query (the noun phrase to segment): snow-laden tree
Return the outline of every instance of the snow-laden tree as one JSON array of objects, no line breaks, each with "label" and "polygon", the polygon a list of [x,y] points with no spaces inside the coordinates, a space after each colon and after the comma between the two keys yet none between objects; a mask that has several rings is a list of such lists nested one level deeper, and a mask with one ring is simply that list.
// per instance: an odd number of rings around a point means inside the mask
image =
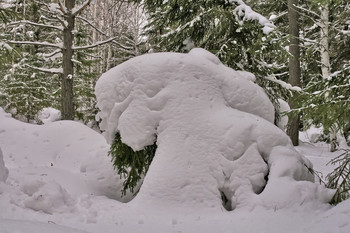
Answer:
[{"label": "snow-laden tree", "polygon": [[[32,16],[38,18],[36,22],[27,18],[28,14],[23,12],[23,18],[11,23],[8,27],[16,28],[17,27],[28,27],[35,28],[34,33],[42,30],[46,32],[48,37],[30,40],[24,40],[21,38],[14,38],[8,42],[14,45],[18,45],[33,46],[42,49],[40,56],[46,61],[45,66],[35,65],[27,67],[41,72],[45,72],[51,74],[57,74],[60,80],[61,86],[60,90],[62,119],[74,119],[74,85],[75,75],[74,68],[75,56],[77,52],[89,49],[111,41],[115,38],[109,38],[103,41],[99,41],[94,44],[76,45],[77,30],[75,26],[76,22],[76,17],[90,5],[91,0],[84,1],[67,0],[63,2],[53,3],[50,1],[29,1],[25,3],[32,6],[35,5],[38,7],[37,14]],[[53,64],[48,61],[52,59],[59,61]],[[24,11],[26,5],[20,5]]]},{"label": "snow-laden tree", "polygon": [[[3,99],[1,104],[6,110],[11,112],[16,116],[28,122],[34,119],[36,114],[41,108],[49,106],[55,106],[55,92],[58,88],[57,84],[51,76],[48,78],[46,74],[39,70],[34,71],[29,68],[33,66],[40,67],[45,66],[46,61],[39,55],[44,51],[38,46],[13,46],[10,56],[7,56],[2,65],[2,75],[0,84]],[[44,30],[37,30],[31,25],[25,27],[11,22],[16,22],[23,19],[24,16],[33,23],[39,23],[40,15],[38,11],[40,5],[34,4],[18,4],[14,3],[6,5],[6,9],[15,13],[11,21],[6,22],[3,26],[3,30],[1,36],[2,40],[6,42],[13,40],[31,41],[38,40],[42,38],[53,39],[49,32]]]},{"label": "snow-laden tree", "polygon": [[[138,163],[148,159],[143,151],[156,142],[157,146],[153,160],[146,175],[138,195],[130,205],[158,206],[165,209],[175,206],[180,209],[185,208],[203,208],[209,211],[220,211],[224,208],[229,211],[238,208],[250,208],[260,205],[270,208],[282,208],[310,203],[327,203],[334,193],[313,182],[312,164],[295,150],[287,135],[274,125],[274,108],[263,89],[254,83],[255,78],[253,74],[241,71],[235,71],[222,64],[216,56],[203,49],[195,48],[187,54],[175,53],[159,53],[143,55],[129,60],[103,74],[96,84],[96,94],[102,120],[100,125],[108,142],[112,143],[116,137],[129,147],[125,152],[123,161],[116,160],[115,163],[124,163],[126,159],[131,159],[130,167],[125,170],[135,173],[134,166],[143,166]],[[133,160],[132,156],[143,156]]]},{"label": "snow-laden tree", "polygon": [[286,59],[286,54],[283,54],[283,49],[280,38],[276,34],[275,27],[267,18],[256,12],[242,1],[175,1],[171,0],[167,1],[162,1],[144,1],[145,6],[150,16],[148,28],[148,34],[151,38],[154,51],[187,51],[194,47],[202,47],[214,53],[226,64],[233,68],[255,72],[259,78],[281,70],[286,67],[281,65],[281,60]]},{"label": "snow-laden tree", "polygon": [[349,120],[347,116],[349,115],[349,76],[350,72],[349,53],[350,49],[349,45],[350,37],[349,29],[350,21],[348,20],[350,13],[350,6],[348,1],[339,1],[317,0],[309,2],[308,5],[300,7],[299,12],[304,16],[304,27],[301,36],[303,51],[305,60],[302,70],[303,75],[304,91],[302,96],[300,96],[299,105],[302,111],[305,125],[315,124],[323,126],[326,134],[330,133],[331,151],[334,151],[340,141],[349,131]]},{"label": "snow-laden tree", "polygon": [[[145,37],[142,34],[146,18],[142,8],[139,4],[132,4],[125,1],[107,0],[105,1],[96,1],[92,2],[90,9],[85,16],[87,18],[91,18],[93,23],[91,30],[92,40],[94,42],[105,39],[112,35],[115,39],[110,43],[105,45],[99,46],[93,55],[98,58],[98,62],[95,66],[95,70],[99,73],[103,73],[118,64],[135,56],[145,53],[147,49]],[[77,19],[83,23],[89,24],[90,23],[80,17]]]},{"label": "snow-laden tree", "polygon": [[[62,1],[54,2],[50,0],[40,1],[29,0],[24,2],[15,2],[9,5],[13,11],[18,12],[18,17],[3,28],[7,34],[3,37],[7,42],[11,42],[20,56],[13,58],[12,62],[6,63],[7,68],[3,69],[6,79],[1,85],[7,88],[3,93],[7,102],[1,105],[8,111],[16,112],[20,115],[29,110],[30,114],[25,114],[31,119],[42,108],[51,106],[62,110],[62,119],[78,118],[86,123],[93,121],[96,111],[93,90],[97,77],[108,69],[131,57],[144,53],[147,48],[145,44],[145,37],[141,35],[141,31],[144,17],[140,7],[123,1]],[[34,101],[28,101],[18,104],[11,100],[13,93],[7,87],[19,84],[23,85],[18,88],[16,94],[19,101],[28,93],[28,88],[35,89],[30,86],[30,82],[36,82],[46,93]],[[10,108],[9,102],[15,107]],[[35,108],[30,107],[32,103]]]}]

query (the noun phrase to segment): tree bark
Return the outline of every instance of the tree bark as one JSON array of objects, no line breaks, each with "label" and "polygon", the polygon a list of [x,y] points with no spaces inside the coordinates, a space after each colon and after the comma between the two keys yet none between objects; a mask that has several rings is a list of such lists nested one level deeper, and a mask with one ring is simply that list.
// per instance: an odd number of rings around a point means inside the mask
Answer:
[{"label": "tree bark", "polygon": [[325,4],[321,9],[321,17],[320,26],[321,32],[320,30],[321,37],[320,46],[321,46],[320,50],[321,56],[321,62],[322,76],[325,80],[326,79],[330,76],[330,66],[329,45],[329,10],[328,5],[326,2]]},{"label": "tree bark", "polygon": [[62,119],[65,120],[73,120],[75,115],[74,110],[74,98],[73,91],[74,69],[72,60],[73,56],[73,45],[74,37],[73,32],[75,24],[75,17],[72,13],[72,9],[74,8],[75,4],[75,0],[65,0],[65,6],[67,10],[65,17],[66,25],[63,31],[63,43],[64,47],[62,51],[63,59],[63,72],[61,84],[61,89]]},{"label": "tree bark", "polygon": [[[296,7],[298,3],[298,0],[288,0],[288,9],[289,29],[290,37],[291,35],[289,50],[292,55],[289,60],[289,83],[294,86],[300,86],[300,78],[301,74],[300,65],[300,59],[299,36],[299,27],[298,23],[299,15]],[[291,116],[288,123],[287,132],[294,146],[297,146],[299,143],[299,115],[295,116]],[[290,105],[292,109],[295,105],[290,101]]]},{"label": "tree bark", "polygon": [[[329,50],[329,10],[328,3],[325,3],[321,8],[320,29],[321,40],[320,43],[321,62],[322,78],[324,79],[328,79],[331,73],[330,72],[331,70]],[[329,131],[330,137],[330,151],[332,152],[336,151],[337,147],[337,128],[335,124],[333,124]]]}]

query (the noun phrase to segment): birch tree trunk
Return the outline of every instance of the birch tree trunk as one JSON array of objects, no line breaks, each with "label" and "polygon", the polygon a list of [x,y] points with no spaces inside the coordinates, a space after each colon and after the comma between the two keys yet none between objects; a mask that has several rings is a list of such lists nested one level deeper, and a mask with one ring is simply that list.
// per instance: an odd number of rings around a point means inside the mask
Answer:
[{"label": "birch tree trunk", "polygon": [[[299,15],[296,7],[298,3],[298,0],[288,0],[288,11],[289,29],[290,37],[291,35],[289,50],[292,56],[289,60],[289,83],[294,86],[300,86],[300,78],[301,74],[300,65],[300,59],[299,36],[299,27],[298,23]],[[287,132],[294,146],[297,146],[299,143],[299,116],[290,116],[287,128]],[[289,103],[293,110],[294,105],[293,103]]]},{"label": "birch tree trunk", "polygon": [[320,43],[321,47],[320,49],[321,55],[321,62],[322,76],[325,80],[326,79],[330,76],[330,66],[329,45],[329,10],[327,2],[321,9],[321,15],[320,26],[321,32],[320,30],[321,39]]},{"label": "birch tree trunk", "polygon": [[[322,75],[323,79],[328,79],[330,75],[331,69],[330,61],[329,48],[329,8],[328,3],[325,3],[321,8],[320,29],[320,34],[321,38],[320,43],[321,63],[321,67]],[[330,129],[330,151],[333,152],[336,150],[337,146],[337,129],[336,125],[333,125]]]}]

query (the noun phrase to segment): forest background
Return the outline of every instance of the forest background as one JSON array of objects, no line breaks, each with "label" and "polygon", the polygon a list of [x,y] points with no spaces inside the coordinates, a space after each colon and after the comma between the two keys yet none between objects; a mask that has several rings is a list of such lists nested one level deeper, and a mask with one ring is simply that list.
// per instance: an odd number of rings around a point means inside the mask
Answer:
[{"label": "forest background", "polygon": [[[349,142],[350,116],[350,3],[346,0],[245,0],[209,0],[203,1],[181,0],[130,1],[112,0],[97,1],[87,0],[0,0],[0,107],[22,121],[40,124],[38,114],[43,108],[52,107],[62,111],[62,119],[79,120],[93,128],[98,128],[98,119],[94,118],[98,111],[94,94],[94,85],[99,76],[111,68],[133,57],[147,53],[168,51],[175,52],[187,52],[194,47],[201,47],[217,55],[223,63],[234,69],[248,71],[256,75],[258,84],[265,89],[276,108],[276,122],[284,114],[280,110],[280,99],[288,102],[292,108],[288,113],[291,119],[298,116],[297,129],[302,130],[314,125],[323,127],[324,131],[323,139],[333,143],[333,151],[342,141]],[[291,60],[296,61],[299,68],[296,72],[298,80],[292,80]],[[291,33],[291,22],[297,22],[297,37]],[[297,57],[292,51],[297,45]],[[296,13],[292,16],[291,9]]]}]

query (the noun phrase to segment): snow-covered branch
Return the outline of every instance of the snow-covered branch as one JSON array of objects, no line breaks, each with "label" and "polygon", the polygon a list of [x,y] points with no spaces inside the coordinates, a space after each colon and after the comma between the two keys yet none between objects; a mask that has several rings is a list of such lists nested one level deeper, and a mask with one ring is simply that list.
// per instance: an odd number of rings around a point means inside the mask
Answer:
[{"label": "snow-covered branch", "polygon": [[63,74],[63,69],[61,68],[45,68],[37,67],[29,65],[25,65],[32,69],[43,72],[47,73],[56,74]]},{"label": "snow-covered branch", "polygon": [[279,80],[273,75],[271,75],[264,78],[266,79],[273,82],[278,84],[282,86],[283,88],[293,91],[301,92],[303,90],[300,87],[296,86],[292,86],[292,85],[281,80]]},{"label": "snow-covered branch", "polygon": [[52,47],[56,48],[63,49],[63,45],[61,43],[59,44],[55,44],[47,42],[43,42],[27,41],[14,41],[10,40],[12,41],[8,41],[8,43],[13,44],[18,44],[33,45],[44,46],[48,47]]},{"label": "snow-covered branch", "polygon": [[66,13],[67,11],[64,5],[61,1],[62,0],[58,0],[58,2],[60,9],[62,13]]},{"label": "snow-covered branch", "polygon": [[97,42],[97,43],[89,45],[84,46],[74,47],[71,49],[76,50],[81,50],[93,48],[107,43],[111,42],[117,38],[115,37],[111,37],[113,38],[110,38],[106,40]]},{"label": "snow-covered branch", "polygon": [[91,0],[86,0],[84,3],[77,7],[73,8],[72,13],[73,16],[76,16],[77,15],[85,9],[91,2]]},{"label": "snow-covered branch", "polygon": [[113,40],[112,43],[118,46],[126,51],[132,50],[133,48],[132,47],[128,47],[120,43],[115,40]]},{"label": "snow-covered branch", "polygon": [[0,41],[0,48],[4,48],[8,51],[11,52],[13,49],[11,46],[4,42]]},{"label": "snow-covered branch", "polygon": [[61,58],[62,56],[62,50],[60,49],[56,49],[56,50],[50,53],[39,53],[38,55],[43,57],[44,60],[47,61],[49,60],[52,61],[58,58]]},{"label": "snow-covered branch", "polygon": [[[106,33],[101,30],[91,22],[85,18],[80,16],[77,16],[76,18],[81,20],[86,23],[102,35],[107,36],[105,37],[109,37]],[[115,40],[116,38],[115,36],[111,42],[116,45],[123,49],[127,50],[127,51],[134,48],[131,47],[128,47],[124,45],[123,45]],[[128,39],[127,36],[126,38]]]},{"label": "snow-covered branch", "polygon": [[55,29],[61,31],[63,31],[63,27],[56,26],[52,25],[48,25],[39,23],[37,23],[30,21],[26,20],[23,20],[19,21],[12,22],[8,25],[26,24],[32,25],[35,26],[48,28]]},{"label": "snow-covered branch", "polygon": [[318,18],[320,17],[320,15],[308,9],[302,7],[298,5],[294,5],[294,7],[296,7],[298,9],[307,13],[309,13],[315,17]]},{"label": "snow-covered branch", "polygon": [[259,22],[259,24],[263,26],[263,32],[266,34],[270,33],[272,31],[276,28],[274,24],[269,20],[265,17],[258,13],[253,10],[241,0],[230,0],[228,1],[232,4],[234,3],[238,5],[234,10],[234,13],[238,16],[243,18],[243,22],[245,20],[255,20]]},{"label": "snow-covered branch", "polygon": [[107,34],[101,30],[90,21],[89,20],[85,18],[80,16],[76,16],[76,18],[81,20],[82,21],[86,23],[95,30],[101,34],[107,36]]}]

